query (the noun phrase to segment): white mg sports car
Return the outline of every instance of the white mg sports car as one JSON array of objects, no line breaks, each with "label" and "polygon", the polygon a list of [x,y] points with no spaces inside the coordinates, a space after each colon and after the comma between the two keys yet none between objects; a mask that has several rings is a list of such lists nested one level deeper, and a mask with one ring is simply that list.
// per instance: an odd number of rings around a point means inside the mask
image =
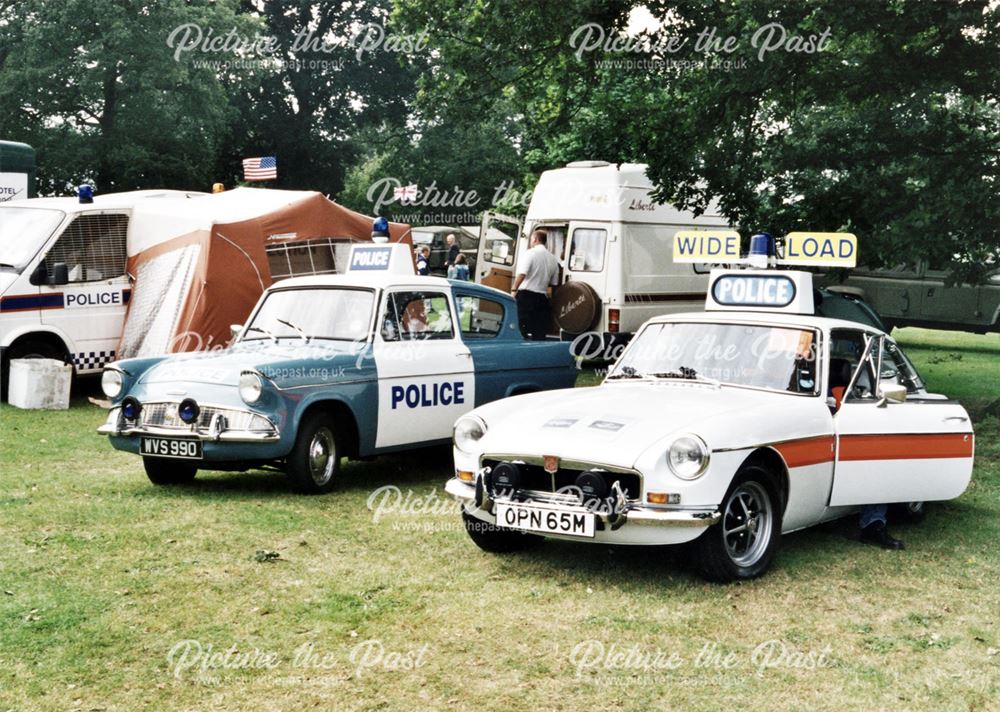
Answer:
[{"label": "white mg sports car", "polygon": [[657,317],[643,326],[600,387],[539,392],[478,407],[455,424],[455,475],[445,489],[464,504],[463,517],[472,540],[488,552],[512,551],[545,537],[608,544],[641,545],[693,544],[695,561],[706,579],[722,581],[756,577],[768,569],[781,535],[848,514],[867,504],[904,503],[917,513],[924,502],[958,497],[970,483],[975,438],[968,415],[960,403],[929,393],[907,357],[891,338],[874,327],[814,315],[811,274],[803,272],[755,270],[713,270],[706,312]]}]

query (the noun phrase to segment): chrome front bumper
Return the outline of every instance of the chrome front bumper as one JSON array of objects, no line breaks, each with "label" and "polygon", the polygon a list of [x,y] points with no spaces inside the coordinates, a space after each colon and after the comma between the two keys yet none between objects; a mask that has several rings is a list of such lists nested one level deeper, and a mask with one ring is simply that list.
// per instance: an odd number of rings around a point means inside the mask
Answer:
[{"label": "chrome front bumper", "polygon": [[111,408],[106,422],[96,430],[101,435],[128,437],[138,435],[179,438],[195,438],[207,442],[273,443],[280,440],[280,435],[274,427],[267,431],[261,430],[227,429],[225,419],[214,418],[207,429],[196,424],[192,425],[165,427],[126,422],[122,416],[120,407]]},{"label": "chrome front bumper", "polygon": [[[661,510],[630,504],[622,511],[614,515],[594,513],[607,529],[616,530],[627,524],[639,526],[704,528],[717,523],[721,517],[720,513],[715,509],[691,510]],[[476,502],[476,488],[474,483],[468,483],[453,477],[445,484],[445,491],[468,508],[485,512],[492,516],[494,501],[487,497],[483,503],[477,507]],[[549,505],[558,504],[552,501],[540,502]],[[567,510],[573,509],[567,506]]]}]

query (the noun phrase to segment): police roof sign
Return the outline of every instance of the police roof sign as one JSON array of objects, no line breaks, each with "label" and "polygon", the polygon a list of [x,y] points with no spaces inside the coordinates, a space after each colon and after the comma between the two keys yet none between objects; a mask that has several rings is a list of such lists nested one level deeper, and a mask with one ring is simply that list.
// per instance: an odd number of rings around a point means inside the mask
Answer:
[{"label": "police roof sign", "polygon": [[785,238],[783,258],[777,263],[824,266],[855,267],[857,258],[857,238],[851,233],[830,233],[790,232]]},{"label": "police roof sign", "polygon": [[729,262],[736,262],[740,260],[740,236],[738,232],[731,230],[679,230],[674,234],[673,253],[673,261],[680,262],[712,263]]},{"label": "police roof sign", "polygon": [[813,314],[814,304],[811,273],[798,271],[786,271],[744,270],[711,270],[710,285],[706,300],[706,311],[773,311],[802,314]]},{"label": "police roof sign", "polygon": [[373,244],[353,245],[351,251],[348,263],[348,272],[377,271],[395,274],[414,274],[413,262],[408,245],[401,243],[392,244]]},{"label": "police roof sign", "polygon": [[[773,264],[785,264],[801,266],[855,267],[857,257],[857,238],[851,233],[792,232],[785,237],[783,252],[776,258],[772,258]],[[680,230],[675,233],[673,244],[673,261],[688,263],[741,264],[746,261],[741,258],[739,233],[731,230]]]}]

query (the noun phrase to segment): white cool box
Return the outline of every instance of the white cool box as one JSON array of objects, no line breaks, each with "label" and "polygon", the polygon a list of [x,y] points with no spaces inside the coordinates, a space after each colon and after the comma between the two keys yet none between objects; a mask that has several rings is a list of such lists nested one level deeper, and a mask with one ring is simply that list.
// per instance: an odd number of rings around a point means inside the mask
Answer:
[{"label": "white cool box", "polygon": [[72,366],[54,359],[15,359],[10,361],[8,396],[8,404],[24,409],[46,409],[63,410],[68,409],[73,370]]}]

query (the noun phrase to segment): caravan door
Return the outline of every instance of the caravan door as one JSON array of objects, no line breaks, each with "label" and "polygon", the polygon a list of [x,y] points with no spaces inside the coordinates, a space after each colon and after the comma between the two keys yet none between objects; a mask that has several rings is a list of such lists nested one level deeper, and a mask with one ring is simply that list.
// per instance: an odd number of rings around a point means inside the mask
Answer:
[{"label": "caravan door", "polygon": [[487,211],[484,213],[481,225],[478,250],[475,268],[474,281],[509,293],[512,286],[517,255],[517,246],[522,224],[517,218]]}]

